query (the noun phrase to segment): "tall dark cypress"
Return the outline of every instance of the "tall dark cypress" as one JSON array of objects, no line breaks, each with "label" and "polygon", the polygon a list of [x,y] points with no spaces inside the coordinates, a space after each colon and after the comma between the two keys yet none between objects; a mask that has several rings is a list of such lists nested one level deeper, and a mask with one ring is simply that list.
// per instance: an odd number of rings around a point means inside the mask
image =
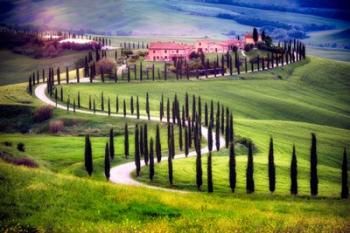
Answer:
[{"label": "tall dark cypress", "polygon": [[135,130],[135,135],[134,133],[135,139],[135,154],[134,159],[135,157],[136,174],[138,176],[140,176],[141,166],[140,155],[139,146],[140,148],[139,139],[139,129],[138,125],[136,125]]},{"label": "tall dark cypress", "polygon": [[205,102],[205,117],[204,124],[207,128],[208,126],[208,109],[207,102]]},{"label": "tall dark cypress", "polygon": [[139,98],[137,95],[136,104],[136,109],[137,119],[140,119],[140,109],[139,102]]},{"label": "tall dark cypress", "polygon": [[85,168],[89,175],[90,177],[93,171],[93,166],[92,151],[90,139],[89,135],[86,135],[85,138],[85,151],[84,155],[85,159]]},{"label": "tall dark cypress", "polygon": [[312,135],[312,139],[310,153],[310,188],[311,194],[312,196],[316,196],[318,193],[318,183],[317,164],[317,145],[316,136],[313,132]]},{"label": "tall dark cypress", "polygon": [[230,117],[230,122],[229,131],[230,129],[229,136],[229,141],[232,143],[234,143],[234,129],[233,116],[231,112]]},{"label": "tall dark cypress", "polygon": [[182,133],[183,135],[182,130],[182,125],[180,122],[179,127],[179,148],[181,152],[183,149],[183,137]]},{"label": "tall dark cypress", "polygon": [[149,121],[150,119],[150,112],[149,99],[149,95],[147,91],[146,96],[146,111],[148,118]]},{"label": "tall dark cypress", "polygon": [[246,178],[246,191],[249,195],[249,193],[253,193],[255,191],[255,187],[253,175],[254,171],[253,158],[253,154],[252,143],[250,142],[248,146],[248,157],[247,161]]},{"label": "tall dark cypress", "polygon": [[172,160],[172,156],[170,151],[168,151],[168,177],[170,185],[173,185],[173,167]]},{"label": "tall dark cypress", "polygon": [[112,160],[114,159],[115,155],[114,140],[114,135],[113,128],[110,129],[109,138],[109,154]]},{"label": "tall dark cypress", "polygon": [[146,123],[144,126],[143,135],[144,133],[143,138],[143,146],[144,160],[146,165],[148,165],[149,158],[148,143],[148,128]]},{"label": "tall dark cypress", "polygon": [[216,150],[219,151],[220,149],[220,121],[218,116],[216,119],[215,131],[216,145]]},{"label": "tall dark cypress", "polygon": [[80,92],[78,92],[77,100],[78,108],[82,107],[81,106],[80,96]]},{"label": "tall dark cypress", "polygon": [[116,96],[116,113],[119,113],[119,98],[120,97]]},{"label": "tall dark cypress", "polygon": [[126,102],[124,98],[123,100],[123,114],[125,118],[126,116]]},{"label": "tall dark cypress", "polygon": [[196,123],[195,131],[194,136],[195,145],[196,155],[196,182],[197,188],[200,192],[202,185],[203,181],[202,180],[202,161],[201,159],[200,138],[198,134],[198,123]]},{"label": "tall dark cypress", "polygon": [[108,114],[110,117],[111,113],[111,109],[110,98],[108,98],[107,106],[108,108]]},{"label": "tall dark cypress", "polygon": [[273,139],[271,136],[270,141],[269,147],[268,162],[268,167],[269,185],[269,189],[272,194],[275,190],[276,176],[275,172],[274,155],[274,150]]},{"label": "tall dark cypress", "polygon": [[129,155],[129,140],[128,125],[126,121],[124,129],[124,150],[125,158],[128,159]]},{"label": "tall dark cypress", "polygon": [[341,198],[343,199],[347,199],[349,196],[348,177],[348,170],[347,155],[346,148],[344,148],[342,164],[342,169],[341,178],[342,182],[341,193]]},{"label": "tall dark cypress", "polygon": [[189,140],[188,129],[185,125],[184,129],[185,137],[185,149],[184,147],[185,152],[185,156],[187,157],[189,153]]},{"label": "tall dark cypress", "polygon": [[229,180],[231,191],[234,192],[236,187],[236,165],[235,152],[234,143],[230,143],[229,156]]},{"label": "tall dark cypress", "polygon": [[156,149],[155,147],[156,151],[157,161],[158,163],[161,162],[161,147],[160,134],[160,130],[159,125],[157,125],[156,130]]},{"label": "tall dark cypress", "polygon": [[104,96],[102,91],[101,96],[101,111],[104,111]]},{"label": "tall dark cypress", "polygon": [[213,192],[213,185],[212,168],[212,156],[211,152],[209,152],[207,160],[208,160],[207,163],[207,178],[208,192],[211,193]]},{"label": "tall dark cypress", "polygon": [[189,116],[189,97],[187,92],[186,91],[185,100],[185,104],[186,118],[190,117]]},{"label": "tall dark cypress", "polygon": [[170,102],[168,97],[167,100],[167,105],[166,106],[167,110],[166,108],[167,116],[167,123],[171,122],[170,121]]},{"label": "tall dark cypress", "polygon": [[154,175],[154,153],[153,138],[151,138],[150,141],[150,146],[149,161],[149,177],[152,182]]},{"label": "tall dark cypress", "polygon": [[160,102],[160,121],[162,121],[164,114],[164,98],[163,94],[162,94]]},{"label": "tall dark cypress", "polygon": [[132,116],[134,113],[134,103],[133,96],[131,96],[130,99],[130,109]]},{"label": "tall dark cypress", "polygon": [[290,170],[291,184],[290,191],[292,195],[296,195],[298,194],[298,190],[297,175],[298,177],[297,168],[297,159],[296,154],[295,145],[293,145],[293,150],[292,155],[291,166]]},{"label": "tall dark cypress", "polygon": [[208,131],[208,140],[207,138],[208,142],[208,149],[211,153],[213,146],[213,139],[212,130],[212,126],[213,125],[209,124]]},{"label": "tall dark cypress", "polygon": [[104,170],[106,179],[109,180],[110,176],[110,160],[109,147],[108,143],[106,143],[105,150],[104,165]]}]

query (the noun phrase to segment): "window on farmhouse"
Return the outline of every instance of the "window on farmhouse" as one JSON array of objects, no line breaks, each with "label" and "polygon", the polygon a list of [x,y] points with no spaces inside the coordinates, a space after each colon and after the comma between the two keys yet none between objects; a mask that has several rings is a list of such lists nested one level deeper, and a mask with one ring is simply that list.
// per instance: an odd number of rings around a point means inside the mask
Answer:
[{"label": "window on farmhouse", "polygon": [[153,54],[154,53],[157,51],[153,50]]},{"label": "window on farmhouse", "polygon": [[167,50],[163,51],[166,53],[167,53]]},{"label": "window on farmhouse", "polygon": [[176,50],[176,53],[179,53],[179,50]]}]

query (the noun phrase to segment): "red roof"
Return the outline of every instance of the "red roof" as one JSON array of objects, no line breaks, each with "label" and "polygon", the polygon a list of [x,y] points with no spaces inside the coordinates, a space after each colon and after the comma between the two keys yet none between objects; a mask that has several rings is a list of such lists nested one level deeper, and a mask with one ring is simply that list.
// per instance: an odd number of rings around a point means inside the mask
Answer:
[{"label": "red roof", "polygon": [[151,42],[149,46],[149,49],[153,50],[154,49],[159,49],[178,50],[192,49],[193,46],[185,44],[183,44],[172,42]]}]

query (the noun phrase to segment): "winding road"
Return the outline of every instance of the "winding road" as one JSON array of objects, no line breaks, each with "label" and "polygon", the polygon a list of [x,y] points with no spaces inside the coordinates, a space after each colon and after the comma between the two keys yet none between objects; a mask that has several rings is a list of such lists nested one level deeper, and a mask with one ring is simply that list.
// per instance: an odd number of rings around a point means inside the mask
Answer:
[{"label": "winding road", "polygon": [[[114,183],[126,185],[138,186],[142,186],[154,189],[160,189],[174,192],[185,192],[180,190],[170,189],[153,186],[143,183],[139,182],[133,178],[131,174],[136,168],[135,163],[133,162],[126,162],[128,163],[121,164],[111,168],[110,173],[110,181]],[[57,104],[46,95],[47,83],[41,83],[36,86],[35,91],[35,96],[39,99],[46,104],[60,109],[67,110],[67,106],[59,103]],[[108,116],[108,113],[104,112],[98,112],[94,113],[93,111],[81,109],[76,108],[75,112],[93,115]],[[201,125],[202,135],[207,140],[208,129]],[[220,134],[220,148],[225,147],[225,140]],[[159,117],[151,116],[149,121],[160,122]],[[117,117],[124,118],[124,114],[111,114],[110,117]],[[174,159],[178,159],[185,158],[185,154],[177,154]],[[201,153],[204,154],[208,153],[208,148],[207,146],[201,149]],[[89,83],[89,78],[81,78],[80,81],[82,83]],[[126,115],[125,118],[133,119],[137,119],[136,115]],[[196,156],[196,152],[194,150],[188,154],[188,157]],[[147,116],[140,116],[140,120],[148,120]],[[167,161],[167,156],[163,156],[162,161]],[[70,83],[76,83],[78,80],[70,80]],[[146,165],[142,159],[141,166]],[[73,107],[69,107],[69,111],[73,111]],[[215,139],[215,132],[213,132],[213,139]],[[161,122],[166,123],[166,120]]]}]

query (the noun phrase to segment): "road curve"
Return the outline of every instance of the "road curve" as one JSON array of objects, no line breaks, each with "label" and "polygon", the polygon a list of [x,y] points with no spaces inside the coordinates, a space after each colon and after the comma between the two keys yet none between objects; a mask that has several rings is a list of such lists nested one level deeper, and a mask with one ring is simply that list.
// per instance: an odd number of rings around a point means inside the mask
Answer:
[{"label": "road curve", "polygon": [[[110,173],[110,181],[114,183],[127,185],[149,187],[147,188],[158,189],[175,192],[184,192],[184,191],[172,189],[163,188],[142,183],[134,179],[131,174],[136,168],[134,162],[126,162],[128,163],[121,164],[111,168]],[[35,89],[35,96],[39,99],[46,104],[60,109],[67,110],[67,106],[59,103],[56,104],[53,100],[46,96],[46,92],[47,84],[43,83],[37,85]],[[93,115],[108,116],[108,113],[104,112],[95,112],[76,108],[75,112]],[[201,125],[202,135],[207,140],[208,129]],[[225,140],[220,134],[220,148],[225,147]],[[149,120],[156,122],[160,122],[159,117],[151,116]],[[110,117],[117,117],[124,118],[124,114],[113,114],[111,113]],[[201,149],[201,153],[204,154],[208,153],[208,147],[206,146]],[[178,159],[185,158],[185,154],[177,154],[174,159]],[[85,83],[89,82],[89,78],[81,78],[79,82]],[[136,115],[126,115],[125,118],[133,119],[137,119]],[[196,156],[196,152],[194,150],[188,154],[188,157]],[[140,116],[140,120],[148,120],[147,116]],[[162,161],[167,161],[167,156],[163,156]],[[73,107],[70,106],[68,110],[73,112]],[[76,80],[70,80],[70,83],[76,83]],[[145,165],[143,159],[141,162],[141,166]],[[215,140],[215,132],[213,132],[213,137]],[[164,123],[166,121],[161,121]]]}]

